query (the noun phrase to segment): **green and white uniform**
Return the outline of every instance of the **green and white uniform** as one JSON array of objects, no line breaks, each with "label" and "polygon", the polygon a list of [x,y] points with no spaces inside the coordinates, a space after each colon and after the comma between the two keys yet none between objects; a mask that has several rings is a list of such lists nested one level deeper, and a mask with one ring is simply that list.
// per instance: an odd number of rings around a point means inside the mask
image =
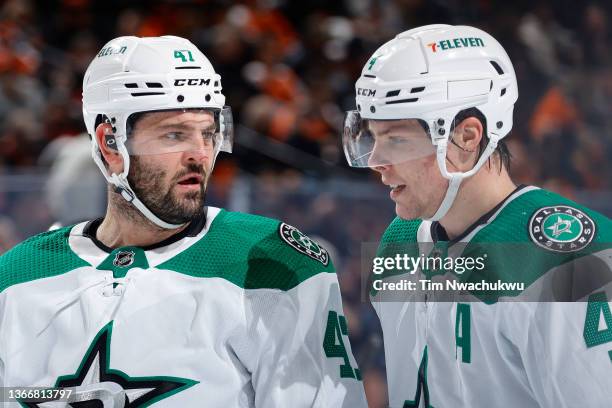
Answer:
[{"label": "green and white uniform", "polygon": [[125,393],[125,407],[286,407],[366,407],[360,374],[350,348],[336,274],[326,251],[294,228],[283,223],[262,217],[209,208],[198,228],[151,248],[121,247],[110,251],[89,234],[92,222],[41,234],[22,243],[0,258],[0,385],[7,387],[30,386],[69,386],[86,387],[97,384],[111,384]]},{"label": "green and white uniform", "polygon": [[[422,296],[408,301],[383,301],[383,291],[372,292],[372,300],[383,329],[390,403],[390,407],[480,408],[501,407],[578,407],[601,408],[612,406],[612,304],[607,301],[610,297],[610,274],[612,266],[612,223],[608,218],[557,195],[534,187],[520,187],[455,241],[439,239],[440,224],[418,220],[394,220],[383,236],[377,256],[392,257],[398,251],[398,244],[408,244],[415,256],[433,243],[449,256],[458,248],[452,256],[480,256],[486,248],[488,255],[483,272],[454,275],[459,281],[524,282],[525,290],[472,294],[472,300],[463,302],[436,302],[436,294],[424,292],[408,296]],[[382,282],[397,282],[410,275],[391,271]],[[583,301],[552,302],[557,298]],[[418,269],[417,277],[428,274]]]}]

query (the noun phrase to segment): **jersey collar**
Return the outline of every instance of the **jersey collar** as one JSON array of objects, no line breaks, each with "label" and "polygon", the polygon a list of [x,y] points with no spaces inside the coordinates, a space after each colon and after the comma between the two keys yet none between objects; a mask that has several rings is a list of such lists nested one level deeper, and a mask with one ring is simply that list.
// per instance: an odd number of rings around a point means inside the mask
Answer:
[{"label": "jersey collar", "polygon": [[497,217],[498,213],[510,202],[519,196],[526,192],[536,188],[522,184],[517,187],[507,196],[492,209],[479,218],[479,219],[472,224],[462,233],[455,238],[450,240],[444,227],[437,221],[431,222],[430,231],[431,237],[433,242],[444,241],[448,241],[450,245],[463,241],[469,241],[473,235]]},{"label": "jersey collar", "polygon": [[[157,243],[139,248],[146,251],[167,246],[180,240],[186,237],[193,237],[199,234],[205,226],[208,212],[208,207],[205,207],[203,214],[199,217],[190,222],[186,228],[179,232]],[[96,234],[99,227],[105,218],[101,217],[87,223],[82,231],[83,236],[88,237],[98,248],[110,254],[114,249],[107,246],[96,238]]]},{"label": "jersey collar", "polygon": [[[194,220],[185,230],[167,239],[153,245],[145,247],[138,247],[138,252],[142,252],[146,257],[149,267],[153,268],[184,251],[202,239],[209,231],[213,222],[223,210],[215,207],[207,207],[206,216],[198,220]],[[95,230],[93,235],[91,224],[99,226],[100,222],[95,220],[88,222],[83,222],[72,227],[68,239],[68,243],[71,249],[78,257],[82,259],[90,265],[96,267],[109,257],[113,250],[107,247],[94,238]],[[87,234],[83,233],[87,226]],[[121,247],[114,250],[123,248]]]}]

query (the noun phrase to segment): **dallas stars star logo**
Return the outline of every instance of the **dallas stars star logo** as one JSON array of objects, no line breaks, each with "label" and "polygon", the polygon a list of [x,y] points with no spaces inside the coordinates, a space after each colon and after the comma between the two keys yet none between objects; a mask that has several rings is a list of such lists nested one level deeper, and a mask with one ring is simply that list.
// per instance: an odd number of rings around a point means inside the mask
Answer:
[{"label": "dallas stars star logo", "polygon": [[327,251],[294,227],[284,223],[281,223],[279,227],[279,233],[282,239],[288,244],[299,252],[308,256],[320,262],[325,266],[327,266],[329,262],[329,255]]},{"label": "dallas stars star logo", "polygon": [[[161,376],[153,377],[132,377],[122,371],[113,369],[109,366],[110,358],[110,346],[113,322],[111,321],[96,335],[75,373],[70,375],[65,375],[58,378],[54,387],[82,387],[103,382],[109,382],[120,385],[125,396],[124,408],[138,408],[147,407],[156,402],[169,397],[198,383],[197,381],[182,378]],[[80,399],[68,403],[67,407],[78,408],[96,408],[102,406],[102,402],[94,396],[89,399]],[[20,402],[23,407],[44,408],[45,404],[33,402]]]},{"label": "dallas stars star logo", "polygon": [[558,216],[555,223],[551,226],[545,229],[550,230],[554,238],[558,238],[562,233],[568,233],[572,234],[571,228],[572,224],[572,220],[565,220]]},{"label": "dallas stars star logo", "polygon": [[578,251],[586,247],[594,238],[596,234],[596,225],[592,218],[588,216],[585,212],[569,205],[558,205],[545,207],[536,210],[532,216],[529,223],[529,235],[532,241],[539,246],[545,249],[556,252],[573,252]]}]

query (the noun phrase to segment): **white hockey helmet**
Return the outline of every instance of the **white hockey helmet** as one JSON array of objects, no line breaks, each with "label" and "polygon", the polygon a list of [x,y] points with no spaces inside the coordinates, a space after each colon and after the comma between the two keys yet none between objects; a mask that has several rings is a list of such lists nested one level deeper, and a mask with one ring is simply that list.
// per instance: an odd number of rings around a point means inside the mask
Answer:
[{"label": "white hockey helmet", "polygon": [[[217,74],[206,56],[190,41],[176,36],[144,37],[125,36],[113,39],[103,47],[88,67],[83,80],[83,114],[86,127],[92,141],[92,153],[94,160],[109,183],[113,184],[125,199],[130,202],[153,223],[163,228],[172,229],[182,226],[165,222],[150,211],[135,194],[127,180],[130,164],[130,154],[147,154],[131,151],[128,132],[128,119],[133,114],[154,111],[204,109],[213,112],[215,119],[214,139],[215,143],[214,159],[220,150],[231,153],[233,140],[233,125],[231,109],[225,106],[225,97],[221,92],[221,77]],[[113,135],[106,143],[113,143],[123,159],[123,170],[121,174],[110,174],[103,161],[95,134],[97,124],[107,120],[113,127]],[[167,152],[153,151],[148,153],[158,154]],[[190,147],[188,142],[181,148],[186,149]]]},{"label": "white hockey helmet", "polygon": [[[475,27],[443,25],[439,24],[420,27],[402,33],[380,47],[366,63],[356,84],[356,98],[357,110],[347,112],[344,125],[343,144],[348,163],[354,167],[373,167],[386,164],[395,164],[435,153],[441,174],[449,180],[449,186],[442,202],[431,220],[440,220],[451,207],[462,179],[474,175],[496,149],[498,141],[507,135],[512,128],[513,108],[518,96],[517,81],[511,61],[503,48],[492,36]],[[448,172],[446,165],[446,153],[453,122],[458,113],[470,108],[477,108],[486,118],[489,142],[474,167],[468,172]],[[431,142],[429,148],[423,145],[402,147],[397,145],[387,148],[382,145],[375,146],[375,138],[368,124],[368,120],[397,120],[416,119],[429,135]]]}]

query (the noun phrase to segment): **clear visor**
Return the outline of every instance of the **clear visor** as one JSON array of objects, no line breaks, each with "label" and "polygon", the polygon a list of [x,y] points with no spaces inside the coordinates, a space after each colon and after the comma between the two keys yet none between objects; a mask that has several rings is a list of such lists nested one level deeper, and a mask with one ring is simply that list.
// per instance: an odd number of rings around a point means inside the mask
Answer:
[{"label": "clear visor", "polygon": [[343,148],[349,165],[353,167],[371,167],[395,164],[414,160],[435,154],[436,150],[429,135],[429,128],[426,122],[420,119],[380,120],[362,119],[358,111],[350,111],[345,115],[343,138]]},{"label": "clear visor", "polygon": [[208,151],[215,155],[220,151],[231,153],[233,142],[233,121],[231,108],[225,107],[221,109],[204,108],[200,109],[181,109],[145,112],[132,114],[127,121],[127,138],[126,147],[130,155],[153,155],[194,151]]}]

